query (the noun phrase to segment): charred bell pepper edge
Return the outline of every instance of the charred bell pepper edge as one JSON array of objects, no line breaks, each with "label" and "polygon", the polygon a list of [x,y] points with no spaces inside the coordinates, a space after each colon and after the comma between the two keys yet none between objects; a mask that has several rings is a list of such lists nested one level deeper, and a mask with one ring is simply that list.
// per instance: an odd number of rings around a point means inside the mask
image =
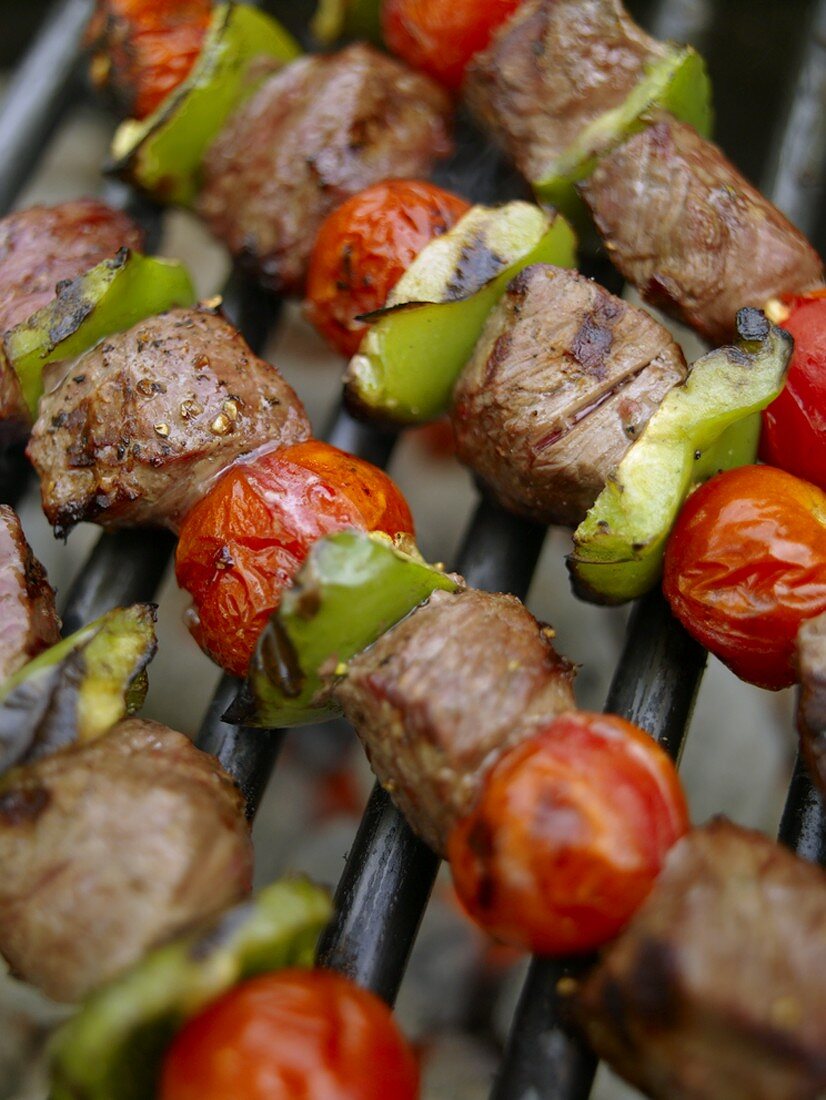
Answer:
[{"label": "charred bell pepper edge", "polygon": [[76,278],[58,285],[55,298],[28,318],[3,334],[0,343],[0,364],[15,369],[30,415],[36,420],[39,400],[43,392],[43,370],[48,364],[77,357],[107,337],[127,329],[148,317],[172,308],[195,305],[196,295],[188,270],[181,262],[142,254],[123,247],[114,257],[103,261]]},{"label": "charred bell pepper edge", "polygon": [[[120,176],[145,193],[163,202],[190,207],[198,192],[201,161],[231,114],[252,94],[273,69],[264,64],[265,58],[283,65],[301,56],[302,50],[293,37],[273,18],[247,5],[230,2],[216,6],[200,55],[188,77],[170,93],[153,114],[144,120],[127,120],[119,126],[113,138],[107,172]],[[254,65],[260,68],[259,79],[249,78]]]}]

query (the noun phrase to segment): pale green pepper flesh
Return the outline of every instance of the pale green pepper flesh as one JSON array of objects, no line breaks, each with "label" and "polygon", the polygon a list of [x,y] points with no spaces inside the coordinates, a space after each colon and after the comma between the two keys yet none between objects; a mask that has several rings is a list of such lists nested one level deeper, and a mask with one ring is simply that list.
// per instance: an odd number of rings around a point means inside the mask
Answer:
[{"label": "pale green pepper flesh", "polygon": [[738,346],[716,349],[695,363],[685,382],[669,393],[625,456],[574,535],[574,551],[568,562],[576,592],[585,598],[606,603],[618,603],[638,597],[655,585],[660,577],[665,544],[680,509],[691,489],[716,472],[755,461],[758,435],[754,417],[775,398],[782,388],[792,348],[788,334],[769,324],[758,310],[742,310],[738,316]]},{"label": "pale green pepper flesh", "polygon": [[171,93],[147,120],[128,120],[120,125],[112,141],[112,170],[161,201],[187,206],[192,205],[200,186],[200,167],[205,154],[231,113],[247,99],[276,66],[290,62],[302,54],[299,45],[274,19],[245,4],[220,4],[214,12],[201,53],[189,77]]}]

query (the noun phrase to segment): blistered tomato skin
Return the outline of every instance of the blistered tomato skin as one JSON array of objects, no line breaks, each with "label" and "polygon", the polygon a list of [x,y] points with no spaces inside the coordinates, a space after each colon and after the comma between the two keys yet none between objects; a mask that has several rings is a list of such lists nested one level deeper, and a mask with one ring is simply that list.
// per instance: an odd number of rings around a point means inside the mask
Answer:
[{"label": "blistered tomato skin", "polygon": [[388,0],[382,0],[381,17],[383,37],[389,49],[411,65],[433,77],[449,89],[457,91],[461,84],[465,69],[472,56],[487,46],[493,33],[517,8],[521,0]]},{"label": "blistered tomato skin", "polygon": [[420,1093],[417,1063],[386,1006],[377,998],[338,975],[322,971],[284,970],[242,983],[187,1023],[174,1041],[166,1058],[159,1100],[357,1100],[416,1100]]},{"label": "blistered tomato skin", "polygon": [[402,494],[385,472],[324,443],[313,440],[258,455],[253,461],[235,464],[184,518],[176,554],[176,574],[179,585],[192,595],[195,611],[190,627],[197,642],[221,667],[237,676],[244,676],[259,635],[314,542],[322,536],[350,527],[389,534],[413,533],[412,517]]},{"label": "blistered tomato skin", "polygon": [[811,482],[826,490],[826,290],[795,298],[787,303],[791,313],[781,324],[794,338],[795,346],[784,389],[780,395],[764,412],[760,456],[766,462]]},{"label": "blistered tomato skin", "polygon": [[474,811],[454,828],[448,842],[448,854],[458,894],[472,918],[498,940],[540,954],[554,956],[591,951],[615,936],[647,896],[670,848],[689,828],[686,803],[675,768],[666,753],[645,732],[615,716],[570,711],[507,754],[493,767]]},{"label": "blistered tomato skin", "polygon": [[383,307],[392,288],[426,244],[452,227],[470,207],[465,200],[429,183],[412,180],[392,180],[377,184],[348,199],[325,220],[317,236],[309,267],[305,313],[310,321],[336,350],[349,357],[355,353],[369,325],[356,319]]},{"label": "blistered tomato skin", "polygon": [[663,588],[673,612],[691,634],[732,669],[743,680],[775,691],[796,682],[793,660],[795,638],[802,621],[826,610],[826,494],[813,485],[771,466],[745,466],[717,476],[696,491],[686,503],[673,530],[666,549]]}]

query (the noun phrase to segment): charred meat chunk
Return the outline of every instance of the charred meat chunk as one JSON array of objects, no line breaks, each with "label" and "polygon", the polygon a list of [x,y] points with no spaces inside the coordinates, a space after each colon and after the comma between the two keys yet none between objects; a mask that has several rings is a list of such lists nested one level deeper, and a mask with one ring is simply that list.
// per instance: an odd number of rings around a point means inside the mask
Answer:
[{"label": "charred meat chunk", "polygon": [[701,137],[693,128],[661,114],[653,125],[627,140],[604,158],[591,177],[579,187],[617,268],[638,288],[645,299],[692,326],[712,344],[723,344],[733,339],[737,310],[751,306],[762,308],[769,299],[806,290],[824,282],[823,263],[804,236],[735,169],[718,147]]},{"label": "charred meat chunk", "polygon": [[139,525],[164,525],[176,530],[185,513],[205,492],[213,478],[238,457],[265,444],[285,446],[308,438],[311,429],[300,401],[273,366],[255,356],[236,328],[208,309],[180,309],[148,319],[124,333],[112,336],[78,359],[58,387],[44,395],[27,452],[40,477],[44,512],[60,534],[82,520],[93,520],[108,528]]},{"label": "charred meat chunk", "polygon": [[621,104],[651,64],[666,56],[667,49],[636,26],[617,0],[526,0],[498,31],[487,49],[475,56],[469,65],[462,90],[473,112],[488,131],[494,135],[526,178],[538,182],[550,175],[554,163],[596,118]]},{"label": "charred meat chunk", "polygon": [[690,833],[670,853],[666,866],[647,901],[588,978],[575,999],[576,1011],[596,1051],[629,1081],[657,1100],[814,1100],[826,1091],[826,881],[822,870],[798,858],[761,835],[720,820]]},{"label": "charred meat chunk", "polygon": [[[0,220],[0,335],[22,322],[51,301],[58,283],[76,278],[100,262],[115,255],[123,247],[139,250],[143,243],[142,231],[128,216],[92,199],[82,199],[50,207],[36,206],[13,213]],[[0,364],[0,420],[14,424],[18,433],[30,426],[31,420],[15,372],[5,364]],[[6,425],[6,433],[12,430]]]},{"label": "charred meat chunk", "polygon": [[826,795],[826,613],[804,622],[799,631],[797,639],[797,661],[801,687],[798,715],[798,722],[802,749],[812,775],[822,790]]},{"label": "charred meat chunk", "polygon": [[39,653],[57,642],[60,637],[60,621],[56,613],[54,592],[48,582],[45,571],[40,563],[34,556],[22,530],[19,520],[12,508],[0,504],[0,639],[0,683],[16,672]]},{"label": "charred meat chunk", "polygon": [[238,900],[251,889],[252,849],[241,795],[214,759],[196,749],[186,737],[154,722],[130,718],[102,739],[66,749],[9,775],[0,786],[0,949],[15,973],[57,1000],[75,1001],[135,962],[149,947]]},{"label": "charred meat chunk", "polygon": [[608,479],[667,392],[684,378],[687,368],[681,351],[666,330],[644,311],[634,308],[582,275],[548,265],[535,265],[520,272],[491,314],[482,336],[455,389],[452,417],[459,458],[477,473],[503,507],[541,523],[579,524]]},{"label": "charred meat chunk", "polygon": [[199,210],[214,234],[226,243],[233,255],[269,288],[282,293],[302,293],[309,258],[321,221],[342,201],[366,187],[387,178],[426,177],[434,160],[450,153],[449,124],[450,105],[446,94],[427,78],[363,44],[355,44],[334,55],[303,57],[272,76],[231,118],[206,155]]},{"label": "charred meat chunk", "polygon": [[374,771],[414,830],[436,851],[443,855],[450,828],[472,807],[487,772],[503,752],[534,732],[537,724],[573,708],[572,667],[556,653],[550,641],[554,631],[536,621],[517,598],[467,589],[454,594],[440,591],[384,635],[373,646],[349,662],[347,674],[334,693],[363,741]]}]

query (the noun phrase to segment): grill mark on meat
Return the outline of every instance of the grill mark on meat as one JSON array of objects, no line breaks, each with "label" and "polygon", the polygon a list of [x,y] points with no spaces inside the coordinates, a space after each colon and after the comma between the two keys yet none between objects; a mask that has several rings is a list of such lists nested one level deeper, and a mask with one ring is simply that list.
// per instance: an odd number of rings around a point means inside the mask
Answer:
[{"label": "grill mark on meat", "polygon": [[51,800],[51,795],[48,789],[44,787],[34,787],[36,788],[16,789],[0,794],[0,816],[4,824],[11,826],[20,826],[29,823],[34,823],[48,806]]},{"label": "grill mark on meat", "polygon": [[618,300],[601,299],[596,308],[583,321],[572,342],[571,349],[574,356],[583,367],[600,379],[605,377],[606,359],[610,352],[613,342],[613,325],[623,312],[622,304]]}]

